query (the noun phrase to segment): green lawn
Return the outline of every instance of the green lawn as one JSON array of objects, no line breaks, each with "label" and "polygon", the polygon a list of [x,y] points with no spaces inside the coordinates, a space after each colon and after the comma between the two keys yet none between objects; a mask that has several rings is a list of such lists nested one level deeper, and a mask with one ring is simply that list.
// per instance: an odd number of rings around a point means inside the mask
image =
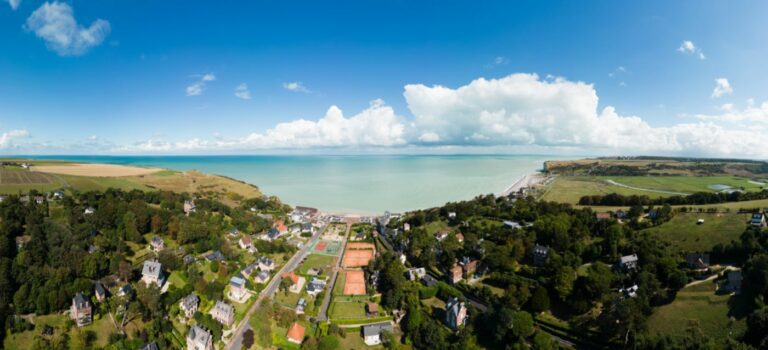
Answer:
[{"label": "green lawn", "polygon": [[167,281],[177,288],[181,289],[182,288],[187,284],[186,279],[186,277],[181,274],[181,273],[177,271],[173,271],[170,275]]},{"label": "green lawn", "polygon": [[342,296],[343,294],[346,274],[342,271],[339,271],[332,293],[333,296]]},{"label": "green lawn", "polygon": [[446,222],[442,221],[435,221],[427,224],[424,227],[428,234],[433,235],[439,231],[444,230],[448,230],[449,228],[448,224]]},{"label": "green lawn", "polygon": [[366,303],[360,302],[337,302],[335,299],[330,308],[329,315],[331,319],[362,319],[366,317],[366,313],[365,309]]},{"label": "green lawn", "polygon": [[114,188],[129,191],[136,189],[144,191],[148,191],[152,189],[139,183],[126,178],[114,177],[89,177],[66,175],[58,175],[66,180],[70,187],[79,191],[103,191],[109,188]]},{"label": "green lawn", "polygon": [[[747,226],[748,214],[725,213],[709,214],[679,213],[669,221],[659,226],[644,230],[657,238],[668,242],[678,249],[684,252],[703,251],[709,251],[719,243],[725,244],[738,239]],[[705,223],[697,226],[697,219],[704,219]]]},{"label": "green lawn", "polygon": [[31,190],[37,190],[43,192],[49,192],[63,187],[64,183],[62,179],[57,176],[49,174],[11,168],[0,168],[0,194],[16,194],[29,192]]},{"label": "green lawn", "polygon": [[[35,323],[36,327],[32,330],[10,335],[6,338],[3,345],[5,349],[30,349],[33,344],[35,336],[40,334],[44,325],[52,326],[55,330],[55,334],[61,334],[67,321],[67,317],[62,314],[52,314],[52,315],[35,316]],[[80,331],[86,331],[93,332],[95,336],[92,344],[99,347],[107,346],[109,335],[117,331],[108,316],[102,318],[98,315],[94,315],[94,322],[87,326],[80,328],[74,327],[69,330],[70,344],[77,341],[76,333]]]},{"label": "green lawn", "polygon": [[743,316],[739,316],[737,310],[728,305],[739,305],[738,300],[733,300],[730,295],[715,295],[715,285],[713,281],[708,281],[697,285],[685,288],[678,293],[676,299],[671,303],[655,310],[647,322],[650,334],[685,335],[691,327],[698,327],[702,333],[716,339],[725,340],[731,332],[735,338],[745,331],[745,321]]},{"label": "green lawn", "polygon": [[298,274],[306,275],[308,270],[311,268],[320,269],[324,271],[323,275],[330,275],[332,266],[336,263],[336,258],[332,256],[316,254],[310,254],[303,263],[299,266],[298,270]]},{"label": "green lawn", "polygon": [[384,349],[383,345],[370,346],[366,345],[361,335],[360,328],[355,328],[353,329],[348,329],[345,337],[343,338],[340,337],[339,349],[352,350]]},{"label": "green lawn", "polygon": [[[641,189],[686,193],[703,192],[717,192],[707,186],[722,184],[750,191],[760,191],[760,185],[750,183],[748,179],[732,176],[613,176],[609,177],[579,176],[560,176],[547,188],[542,196],[544,200],[576,204],[583,195],[603,195],[613,193],[624,195],[645,195],[652,198],[665,197],[671,196],[671,194],[640,190]],[[619,186],[608,183],[607,180],[612,180],[620,184],[638,188],[634,189]]]}]

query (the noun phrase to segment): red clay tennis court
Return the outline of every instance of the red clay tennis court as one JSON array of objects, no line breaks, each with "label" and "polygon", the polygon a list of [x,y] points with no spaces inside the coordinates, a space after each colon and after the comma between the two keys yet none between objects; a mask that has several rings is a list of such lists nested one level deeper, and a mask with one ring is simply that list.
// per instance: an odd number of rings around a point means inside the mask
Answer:
[{"label": "red clay tennis court", "polygon": [[352,270],[354,271],[345,271],[345,281],[343,295],[366,295],[365,276],[363,271]]},{"label": "red clay tennis court", "polygon": [[327,245],[327,243],[323,241],[319,241],[321,242],[317,243],[314,249],[314,250],[319,251],[324,251]]},{"label": "red clay tennis court", "polygon": [[375,252],[375,245],[368,243],[348,243],[345,250],[342,262],[342,267],[348,268],[357,267],[362,267],[367,266],[370,261],[374,258]]}]

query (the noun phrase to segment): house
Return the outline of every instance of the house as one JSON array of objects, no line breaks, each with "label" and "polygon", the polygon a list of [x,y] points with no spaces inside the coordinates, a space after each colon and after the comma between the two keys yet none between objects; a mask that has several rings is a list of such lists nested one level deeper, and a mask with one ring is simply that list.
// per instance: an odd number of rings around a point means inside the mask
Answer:
[{"label": "house", "polygon": [[635,285],[632,286],[627,288],[620,288],[618,291],[620,295],[620,299],[622,299],[633,298],[637,296],[637,291],[639,290],[639,286],[635,284]]},{"label": "house", "polygon": [[710,255],[706,253],[689,253],[686,257],[686,262],[689,268],[699,270],[704,270],[708,268],[710,264]]},{"label": "house", "polygon": [[291,273],[284,273],[282,276],[284,279],[287,278],[291,280],[292,284],[289,288],[289,292],[297,294],[301,292],[301,290],[306,282],[306,280],[304,277],[297,275],[293,272],[289,272]]},{"label": "house", "polygon": [[18,250],[20,250],[24,248],[31,240],[31,235],[24,235],[22,236],[18,236],[15,238],[15,242]]},{"label": "house", "polygon": [[472,259],[466,256],[465,255],[459,263],[462,269],[463,277],[466,279],[471,279],[475,276],[479,262],[480,261],[476,259]]},{"label": "house", "polygon": [[181,300],[180,304],[180,308],[184,313],[187,318],[192,318],[197,311],[200,299],[194,292],[192,292]]},{"label": "house", "polygon": [[626,212],[622,210],[617,210],[614,214],[614,216],[618,219],[623,219],[627,218],[628,215],[627,212]]},{"label": "house", "polygon": [[741,290],[742,280],[743,280],[743,276],[741,271],[727,271],[726,274],[726,278],[725,283],[721,284],[720,289],[727,292],[739,294]]},{"label": "house", "polygon": [[183,263],[184,265],[188,265],[195,262],[196,260],[196,258],[190,254],[183,256]]},{"label": "house", "polygon": [[398,259],[402,265],[406,265],[405,264],[407,260],[407,256],[403,253],[399,253],[398,255]]},{"label": "house", "polygon": [[314,226],[310,223],[303,223],[301,226],[301,233],[307,233],[312,234],[316,231],[315,230]]},{"label": "house", "polygon": [[150,250],[157,252],[161,251],[165,248],[165,244],[163,239],[157,236],[153,236],[150,242]]},{"label": "house", "polygon": [[70,318],[75,321],[76,325],[80,327],[90,324],[92,321],[92,308],[89,301],[87,300],[81,292],[78,292],[73,299],[70,314]]},{"label": "house", "polygon": [[126,284],[124,285],[118,289],[117,296],[120,297],[124,297],[131,298],[133,294],[133,289],[130,284]]},{"label": "house", "polygon": [[264,271],[260,271],[254,278],[254,282],[257,283],[261,284],[265,283],[269,280],[270,276],[268,272]]},{"label": "house", "polygon": [[464,235],[461,233],[457,233],[455,236],[457,240],[459,243],[463,243],[464,241]]},{"label": "house", "polygon": [[425,286],[430,287],[434,286],[438,283],[437,279],[432,276],[428,274],[425,274],[421,279],[421,281]]},{"label": "house", "polygon": [[435,238],[439,241],[441,241],[448,237],[449,233],[448,231],[442,230],[444,231],[439,231],[435,233]]},{"label": "house", "polygon": [[636,268],[638,263],[638,256],[635,254],[630,255],[624,256],[620,258],[619,266],[622,270],[627,271],[632,270]]},{"label": "house", "polygon": [[297,315],[301,314],[304,314],[304,310],[306,306],[306,301],[304,298],[300,298],[297,303],[295,310],[295,311]]},{"label": "house", "polygon": [[45,203],[45,197],[43,196],[35,196],[34,199],[36,204],[41,205]]},{"label": "house", "polygon": [[406,232],[410,231],[411,227],[412,226],[408,223],[404,223],[403,228],[404,231]]},{"label": "house", "polygon": [[456,330],[462,326],[466,325],[468,318],[468,311],[465,303],[460,301],[456,297],[451,297],[446,304],[446,323],[451,329]]},{"label": "house", "polygon": [[448,214],[448,218],[451,219],[457,218],[456,217],[456,213],[454,212],[449,212]]},{"label": "house", "polygon": [[356,241],[363,240],[366,238],[365,232],[361,230],[357,232],[352,240]]},{"label": "house", "polygon": [[96,299],[100,302],[102,302],[106,300],[107,294],[106,290],[102,284],[101,282],[97,281],[94,284],[94,291]]},{"label": "house", "polygon": [[185,348],[188,350],[213,350],[213,338],[211,333],[207,330],[196,324],[190,328],[190,329],[187,335],[186,342],[187,347]]},{"label": "house", "polygon": [[151,342],[146,344],[145,344],[138,349],[140,350],[159,350],[159,348],[156,342]]},{"label": "house", "polygon": [[277,230],[280,235],[284,235],[284,234],[288,233],[288,229],[285,223],[282,219],[277,219],[279,220],[275,220],[274,224],[274,228]]},{"label": "house", "polygon": [[535,266],[541,266],[545,265],[548,259],[548,255],[551,248],[537,244],[533,248],[533,261]]},{"label": "house", "polygon": [[420,279],[426,276],[426,272],[425,268],[421,267],[423,268],[411,268],[407,270],[406,271],[406,275],[410,281],[415,281]]},{"label": "house", "polygon": [[229,284],[230,288],[229,293],[229,297],[237,301],[241,301],[248,296],[245,279],[241,276],[235,275],[230,279]]},{"label": "house", "polygon": [[245,278],[249,278],[254,272],[258,271],[258,266],[256,263],[252,263],[248,265],[239,273]]},{"label": "house", "polygon": [[303,341],[305,332],[305,328],[298,323],[294,322],[287,332],[287,340],[293,343],[297,344],[301,344]]},{"label": "house", "polygon": [[325,288],[326,284],[327,283],[323,280],[322,280],[315,276],[314,275],[308,284],[306,290],[309,295],[315,296],[321,292]]},{"label": "house", "polygon": [[183,206],[183,210],[186,215],[188,215],[191,213],[195,213],[196,211],[196,206],[194,202],[194,200],[185,200]]},{"label": "house", "polygon": [[280,237],[280,233],[278,229],[276,228],[270,228],[267,232],[265,239],[265,240],[270,241],[278,239]]},{"label": "house", "polygon": [[225,259],[224,255],[219,250],[215,250],[215,251],[208,253],[205,257],[207,260],[212,261],[224,261]]},{"label": "house", "polygon": [[366,304],[366,315],[369,317],[377,317],[379,313],[379,305],[375,303],[370,302]]},{"label": "house", "polygon": [[95,209],[92,207],[87,207],[84,211],[84,215],[91,215],[95,213]]},{"label": "house", "polygon": [[275,269],[275,264],[273,260],[265,256],[262,256],[257,259],[256,263],[258,263],[259,268],[261,271],[265,271],[270,272]]},{"label": "house", "polygon": [[458,265],[454,265],[448,272],[447,277],[448,275],[448,279],[451,284],[456,284],[462,280],[463,272],[463,271],[462,267]]},{"label": "house", "polygon": [[159,287],[162,287],[164,280],[162,269],[162,265],[156,260],[148,260],[143,263],[142,276],[141,281],[145,283],[148,287],[151,284],[155,284]]},{"label": "house", "polygon": [[766,219],[765,214],[761,213],[753,213],[749,224],[755,227],[766,227]]},{"label": "house", "polygon": [[240,248],[244,249],[249,250],[253,248],[253,244],[252,239],[250,235],[243,235],[240,239],[238,243],[240,247]]},{"label": "house", "polygon": [[611,214],[606,212],[604,213],[596,213],[596,219],[599,221],[611,220]]},{"label": "house", "polygon": [[362,334],[364,341],[367,345],[372,346],[381,344],[381,334],[384,332],[392,332],[392,326],[390,322],[381,323],[366,325],[362,327]]},{"label": "house", "polygon": [[8,197],[4,195],[0,195],[0,203],[2,203],[6,200],[7,200]]},{"label": "house", "polygon": [[235,311],[233,306],[226,303],[218,299],[215,305],[210,312],[211,317],[223,325],[227,327],[231,326],[234,321]]},{"label": "house", "polygon": [[236,228],[232,228],[228,233],[231,237],[235,237],[239,235],[239,230]]}]

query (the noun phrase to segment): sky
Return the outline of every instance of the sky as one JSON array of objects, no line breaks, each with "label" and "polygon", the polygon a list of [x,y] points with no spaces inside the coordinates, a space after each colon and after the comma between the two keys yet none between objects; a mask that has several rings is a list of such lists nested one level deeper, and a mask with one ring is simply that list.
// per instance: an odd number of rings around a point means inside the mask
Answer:
[{"label": "sky", "polygon": [[0,0],[0,154],[251,154],[276,153],[522,153],[600,155],[662,155],[717,156],[768,159],[768,148],[761,143],[768,126],[768,2],[762,1],[395,1],[240,1],[92,0],[66,1]]}]

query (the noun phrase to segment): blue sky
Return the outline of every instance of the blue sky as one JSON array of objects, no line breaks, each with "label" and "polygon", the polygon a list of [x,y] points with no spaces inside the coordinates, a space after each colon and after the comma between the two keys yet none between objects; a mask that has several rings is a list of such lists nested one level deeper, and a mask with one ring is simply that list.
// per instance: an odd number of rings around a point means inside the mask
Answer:
[{"label": "blue sky", "polygon": [[768,76],[768,3],[759,1],[645,1],[639,2],[459,1],[213,2],[191,1],[73,1],[0,0],[0,143],[0,154],[101,153],[267,153],[282,150],[310,151],[439,152],[565,152],[586,154],[643,153],[767,157],[760,148],[762,127],[768,127],[768,81],[762,77]]}]

